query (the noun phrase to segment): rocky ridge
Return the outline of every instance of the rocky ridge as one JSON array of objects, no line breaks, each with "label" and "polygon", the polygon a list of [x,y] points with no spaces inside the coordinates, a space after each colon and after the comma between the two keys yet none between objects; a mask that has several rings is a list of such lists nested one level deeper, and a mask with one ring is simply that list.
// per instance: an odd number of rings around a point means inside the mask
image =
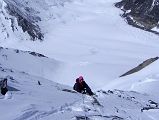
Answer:
[{"label": "rocky ridge", "polygon": [[152,30],[155,26],[156,27],[158,28],[159,14],[159,1],[157,0],[122,0],[122,1],[115,3],[115,6],[119,8],[124,12],[121,16],[127,20],[128,24],[133,26],[144,30],[147,31],[157,34],[159,34],[159,32]]}]

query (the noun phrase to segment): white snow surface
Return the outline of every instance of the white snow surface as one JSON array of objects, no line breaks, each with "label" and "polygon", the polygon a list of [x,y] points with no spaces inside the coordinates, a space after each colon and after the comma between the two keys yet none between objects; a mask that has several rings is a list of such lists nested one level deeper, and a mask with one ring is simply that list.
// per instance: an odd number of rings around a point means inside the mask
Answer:
[{"label": "white snow surface", "polygon": [[[41,77],[40,75],[38,76],[33,75],[30,71],[26,72],[22,71],[21,67],[17,67],[19,63],[14,63],[11,60],[17,59],[16,60],[20,59],[23,66],[23,70],[29,69],[30,67],[27,60],[33,61],[37,61],[35,64],[44,62],[40,60],[45,60],[45,63],[49,62],[50,64],[45,64],[47,69],[50,65],[53,66],[59,62],[48,58],[30,55],[29,52],[20,51],[16,53],[16,50],[11,49],[7,49],[1,48],[0,51],[1,60],[0,69],[0,79],[7,77],[8,79],[8,86],[9,86],[18,90],[11,89],[5,96],[0,95],[0,111],[2,120],[82,120],[86,119],[93,120],[110,120],[114,119],[119,120],[138,120],[136,119],[145,120],[158,120],[158,112],[159,106],[158,108],[159,101],[156,97],[146,94],[142,94],[137,92],[131,91],[123,91],[119,90],[107,91],[100,90],[96,92],[96,95],[92,97],[87,95],[83,95],[72,90],[72,88],[68,86],[57,83]],[[36,64],[33,69],[36,71],[40,67]],[[6,61],[9,61],[13,65],[8,65]],[[14,67],[15,64],[17,64],[16,70]],[[38,85],[38,81],[40,81],[41,85]],[[5,61],[2,59],[7,59]],[[27,58],[24,57],[27,56]]]},{"label": "white snow surface", "polygon": [[[31,74],[35,76],[37,76],[45,78],[51,78],[53,79],[56,75],[56,74],[60,68],[61,65],[62,67],[62,62],[53,59],[49,59],[46,57],[37,57],[41,54],[33,53],[35,52],[26,51],[22,51],[15,49],[17,50],[12,49],[8,49],[0,48],[0,65],[2,62],[2,66],[4,66],[8,68],[19,70],[19,71]],[[25,61],[25,65],[24,63]]]},{"label": "white snow surface", "polygon": [[122,77],[115,80],[111,83],[110,84],[105,86],[103,89],[107,90],[110,89],[115,89],[130,90],[134,90],[139,92],[144,93],[150,94],[158,98],[159,98],[158,94],[159,82],[159,75],[158,70],[159,72],[158,64],[159,66],[159,62],[157,59],[157,61],[153,63],[149,66],[138,72],[131,75],[125,76],[127,77]]},{"label": "white snow surface", "polygon": [[[0,119],[5,120],[77,120],[84,119],[85,115],[91,120],[109,120],[113,119],[122,120],[158,120],[159,110],[158,111],[159,98],[158,94],[159,88],[159,67],[159,61],[158,60],[139,72],[125,77],[119,78],[119,76],[136,66],[145,60],[149,58],[158,56],[159,46],[158,36],[154,34],[129,26],[120,16],[121,11],[113,6],[119,0],[65,0],[61,1],[57,0],[51,0],[28,1],[30,6],[41,12],[37,15],[43,18],[38,24],[44,33],[45,37],[44,42],[36,41],[30,41],[28,34],[23,32],[15,21],[15,31],[13,32],[11,25],[11,16],[16,22],[16,19],[8,14],[5,10],[5,3],[1,0],[0,1],[0,28],[1,36],[0,42],[1,46],[6,48],[0,48],[0,78],[8,77],[8,85],[19,90],[20,91],[9,91],[6,96],[0,96]],[[85,80],[96,94],[96,96],[92,97],[73,92],[73,93],[64,90],[71,90],[76,78],[81,75],[83,75]],[[32,51],[43,54],[48,57],[38,57],[39,54],[33,55],[27,51]],[[26,0],[17,0],[17,2],[21,2],[24,4]],[[102,90],[108,90],[111,89],[112,91],[106,92]],[[38,85],[38,81],[40,81],[42,85]],[[147,110],[141,110],[149,108]],[[97,92],[96,90],[101,90]]]},{"label": "white snow surface", "polygon": [[[43,42],[35,41],[33,42],[28,40],[28,36],[26,35],[18,36],[12,35],[8,38],[0,40],[3,47],[14,48],[24,50],[34,51],[45,55],[63,62],[65,64],[62,69],[56,76],[56,80],[61,83],[64,83],[68,85],[72,85],[77,76],[83,75],[85,79],[90,85],[96,89],[103,87],[107,84],[115,79],[119,76],[140,63],[146,59],[152,57],[156,57],[158,54],[159,46],[158,36],[155,35],[130,26],[119,16],[122,11],[114,7],[114,3],[118,0],[73,0],[71,1],[63,1],[63,5],[53,5],[44,9],[41,6],[41,11],[39,16],[43,18],[41,22],[38,23],[44,33],[45,37]],[[46,4],[51,4],[51,1],[42,1]],[[39,10],[40,8],[37,2],[35,9]],[[41,12],[45,9],[46,12]],[[51,77],[46,79],[52,79]],[[38,1],[41,2],[42,0]]]}]

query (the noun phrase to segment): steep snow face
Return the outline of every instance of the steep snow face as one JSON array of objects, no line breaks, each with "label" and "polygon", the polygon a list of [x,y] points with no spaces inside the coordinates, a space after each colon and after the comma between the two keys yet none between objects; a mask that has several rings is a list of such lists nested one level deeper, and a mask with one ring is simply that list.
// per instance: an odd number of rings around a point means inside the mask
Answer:
[{"label": "steep snow face", "polygon": [[150,94],[158,98],[159,98],[158,94],[159,86],[159,75],[158,70],[159,72],[158,64],[159,66],[159,60],[157,60],[157,61],[153,63],[149,66],[138,72],[134,74],[126,76],[127,77],[122,77],[118,79],[117,79],[110,84],[104,87],[104,89],[114,89],[131,90],[138,91],[138,92]]},{"label": "steep snow face", "polygon": [[[66,118],[72,118],[68,115],[66,114],[70,112],[69,111],[67,108],[79,100],[80,100],[78,94],[65,92],[61,91],[64,89],[68,89],[69,87],[52,82],[49,80],[39,77],[34,76],[27,73],[22,72],[24,71],[19,71],[1,66],[0,69],[0,79],[6,77],[7,75],[8,81],[8,85],[19,90],[20,91],[10,91],[4,96],[0,95],[0,103],[1,109],[0,107],[0,112],[6,113],[8,114],[1,114],[1,119],[6,120],[20,120],[39,119],[46,120],[46,117],[50,116],[54,116],[59,120],[64,120],[66,116]],[[66,111],[68,110],[68,111],[64,116],[63,111]],[[38,85],[38,81],[40,81],[42,85]],[[54,117],[51,118],[54,119]]]},{"label": "steep snow face", "polygon": [[[6,120],[82,120],[86,119],[93,120],[110,120],[114,119],[119,120],[135,120],[139,119],[144,120],[157,120],[159,116],[159,100],[157,96],[153,96],[136,92],[131,91],[123,91],[119,90],[107,91],[100,90],[96,92],[96,95],[92,97],[90,96],[81,94],[73,91],[71,87],[54,82],[44,78],[43,72],[48,70],[49,75],[51,70],[54,74],[59,67],[60,62],[46,57],[44,55],[33,52],[23,51],[11,49],[0,48],[0,80],[7,77],[8,81],[8,85],[12,88],[5,96],[0,95],[0,113],[8,113],[1,115],[1,119]],[[146,69],[154,72],[158,70],[157,66],[153,71],[154,66],[158,65],[158,61],[157,63]],[[142,82],[152,82],[157,80],[148,79]],[[158,78],[158,76],[153,76],[153,78]],[[45,71],[41,71],[42,68]],[[41,85],[38,84],[40,81]],[[140,77],[142,74],[140,72]]]},{"label": "steep snow face", "polygon": [[[42,17],[43,19],[38,24],[43,30],[45,34],[45,38],[43,42],[39,42],[23,41],[8,39],[1,44],[2,46],[25,50],[34,51],[59,60],[65,63],[62,70],[56,75],[56,80],[62,83],[72,86],[77,76],[83,75],[85,79],[91,86],[95,88],[99,88],[104,86],[116,78],[145,60],[152,57],[157,57],[159,48],[158,46],[159,42],[158,40],[158,36],[132,27],[126,24],[123,20],[119,15],[121,11],[114,7],[114,3],[118,1],[115,0],[73,0],[75,1],[65,3],[64,6],[55,6],[47,7],[46,13],[44,8],[37,7],[43,11],[37,14],[43,14],[48,17]],[[48,4],[52,4],[50,0]]]},{"label": "steep snow face", "polygon": [[[107,91],[99,90],[101,91],[96,92],[96,96],[92,97],[87,95],[83,95],[75,92],[70,87],[60,84],[54,82],[40,77],[42,75],[36,76],[32,75],[23,71],[16,70],[12,67],[17,64],[16,68],[19,69],[19,63],[10,62],[11,66],[7,64],[3,61],[4,57],[6,61],[12,58],[13,60],[18,58],[23,59],[19,57],[22,56],[25,58],[25,54],[31,61],[40,61],[38,60],[46,57],[37,54],[28,52],[20,51],[9,49],[9,50],[1,48],[1,52],[4,56],[3,55],[1,59],[0,70],[0,80],[7,76],[8,80],[8,85],[13,88],[18,89],[15,91],[13,90],[8,92],[5,96],[0,95],[0,113],[9,113],[1,115],[1,119],[6,120],[67,120],[77,120],[81,119],[98,120],[110,120],[114,119],[119,120],[135,120],[139,119],[144,120],[157,120],[159,116],[158,117],[159,102],[157,98],[150,96],[146,94],[141,94],[136,92],[122,91],[121,90]],[[37,55],[32,57],[31,58],[30,54]],[[27,62],[23,60],[23,64],[27,64]],[[38,81],[40,81],[41,85],[38,84]],[[36,64],[40,64],[40,62],[36,62]],[[27,67],[23,66],[23,69]],[[34,70],[36,68],[34,65]],[[42,58],[38,57],[41,56]]]},{"label": "steep snow face", "polygon": [[54,60],[55,59],[50,59],[41,54],[33,52],[25,51],[16,50],[12,49],[6,49],[1,47],[0,50],[0,65],[8,68],[13,69],[26,73],[48,79],[53,80],[56,74],[60,68],[60,67],[62,64],[62,62]]},{"label": "steep snow face", "polygon": [[[80,94],[73,91],[69,92],[65,91],[73,88],[55,83],[49,80],[34,76],[11,69],[2,67],[0,69],[0,78],[5,78],[3,77],[8,76],[8,85],[14,87],[20,91],[9,91],[6,96],[0,96],[0,112],[5,113],[9,113],[1,115],[1,119],[6,120],[65,120],[77,120],[82,119],[82,120],[86,117],[91,120],[110,120],[114,119],[119,120],[135,120],[139,119],[144,120],[158,120],[158,109],[159,101],[152,97],[147,95],[134,92],[127,92],[118,90],[105,92],[106,91],[101,91],[97,92],[97,97],[92,97],[85,95]],[[38,81],[40,81],[42,85],[38,85]]]},{"label": "steep snow face", "polygon": [[[75,0],[71,3],[60,6],[51,6],[46,15],[51,15],[37,24],[42,27],[46,37],[44,42],[40,42],[22,41],[28,37],[28,35],[24,33],[20,37],[24,39],[17,39],[20,34],[18,24],[16,23],[18,31],[17,34],[11,31],[11,36],[1,42],[2,46],[39,52],[40,54],[33,52],[0,48],[0,79],[1,79],[7,76],[8,80],[8,85],[20,91],[9,91],[6,96],[0,96],[0,113],[8,113],[1,115],[1,119],[6,120],[74,120],[85,119],[87,118],[91,120],[109,120],[113,119],[120,120],[158,120],[159,114],[158,108],[159,103],[157,94],[158,90],[158,61],[138,73],[119,79],[115,79],[121,74],[147,59],[158,55],[158,36],[136,29],[130,27],[119,17],[120,11],[113,7],[114,0],[84,0]],[[57,83],[57,81],[68,85],[73,86],[74,80],[78,75],[83,75],[87,83],[89,84],[93,91],[107,85],[104,89],[112,89],[117,88],[127,90],[133,90],[154,95],[152,96],[135,92],[116,90],[107,92],[102,90],[96,92],[96,96],[92,97],[77,93],[70,87]],[[13,30],[8,23],[12,23],[10,19],[5,19],[4,11],[1,11],[2,23],[5,23],[5,33],[3,37],[7,34],[7,30]],[[48,58],[41,54],[43,54],[52,58]],[[38,86],[38,80],[42,84]],[[47,4],[52,4],[49,0]],[[14,2],[18,4],[18,0]],[[55,61],[53,58],[59,59]]]},{"label": "steep snow face", "polygon": [[158,107],[158,100],[149,96],[145,94],[141,94],[136,92],[130,91],[132,92],[117,90],[113,90],[115,91],[107,91],[109,92],[101,91],[97,92],[98,96],[98,100],[103,106],[104,115],[103,113],[102,115],[103,117],[107,115],[110,115],[115,116],[120,118],[115,118],[118,120],[135,120],[139,119],[144,120],[157,120],[158,115],[155,115],[156,112],[156,114],[159,112]]}]

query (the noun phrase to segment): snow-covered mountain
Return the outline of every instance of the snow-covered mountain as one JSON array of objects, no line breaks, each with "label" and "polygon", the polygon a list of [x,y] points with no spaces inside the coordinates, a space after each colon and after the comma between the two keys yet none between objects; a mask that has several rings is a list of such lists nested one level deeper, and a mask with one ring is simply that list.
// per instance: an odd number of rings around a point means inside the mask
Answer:
[{"label": "snow-covered mountain", "polygon": [[[85,79],[88,80],[90,85],[96,89],[103,87],[110,82],[117,78],[124,73],[147,59],[158,56],[158,49],[159,40],[157,42],[158,36],[132,27],[126,24],[124,20],[118,15],[123,12],[114,7],[114,3],[118,0],[107,1],[103,0],[98,1],[96,0],[75,0],[62,3],[58,3],[58,0],[56,0],[57,4],[47,8],[45,11],[42,7],[37,7],[37,12],[40,8],[41,12],[35,16],[40,16],[41,20],[37,23],[43,32],[45,37],[43,42],[37,41],[33,42],[29,40],[29,35],[25,32],[23,34],[21,27],[17,26],[18,31],[12,32],[12,29],[6,23],[10,21],[4,20],[7,29],[10,29],[9,33],[10,37],[5,39],[1,39],[1,46],[8,48],[13,48],[23,50],[32,51],[43,54],[51,58],[56,59],[63,62],[65,65],[56,77],[58,82],[63,83],[63,82],[71,86],[77,76],[81,75],[85,76]],[[31,7],[35,8],[39,5],[34,5],[34,3],[30,2]],[[45,2],[49,4],[55,4],[51,1]],[[4,13],[6,11],[6,15],[10,16],[6,10],[3,9]],[[15,20],[18,18],[12,16]],[[4,18],[6,17],[2,15]],[[45,17],[41,17],[44,15]]]},{"label": "snow-covered mountain", "polygon": [[[63,6],[64,4],[67,0],[46,0],[48,1],[42,0],[31,1],[25,0],[2,0],[0,1],[1,7],[1,13],[5,18],[7,20],[3,20],[5,21],[10,21],[10,28],[11,26],[13,31],[17,31],[23,30],[23,32],[26,32],[31,38],[29,39],[36,40],[36,39],[43,40],[44,38],[44,32],[41,25],[43,23],[39,23],[42,21],[43,22],[47,20],[52,18],[53,20],[54,15],[50,12],[53,8]],[[17,25],[21,27],[22,28],[17,27]],[[2,22],[3,25],[3,21]],[[26,37],[25,39],[27,39]]]},{"label": "snow-covered mountain", "polygon": [[[128,23],[129,24],[135,27],[151,32],[156,34],[159,35],[159,33],[157,29],[154,28],[158,28],[159,14],[158,9],[159,11],[159,1],[157,0],[123,0],[121,1],[116,3],[115,6],[122,9],[125,12],[122,15],[122,17],[126,18],[126,19]],[[152,29],[153,28],[155,29]]]},{"label": "snow-covered mountain", "polygon": [[[158,67],[159,62],[157,60],[148,66],[133,74],[123,77],[118,77],[146,60],[158,56],[159,46],[158,35],[138,29],[128,25],[120,16],[123,12],[113,5],[120,0],[39,0],[35,1],[21,0],[0,0],[0,45],[2,46],[0,49],[0,78],[8,77],[8,85],[12,88],[6,96],[0,96],[0,113],[8,113],[1,116],[1,119],[6,120],[79,120],[83,119],[98,120],[145,120],[158,120],[158,97]],[[76,78],[81,75],[84,76],[84,79],[96,94],[96,96],[92,97],[80,94],[72,90]],[[38,82],[42,84],[40,86]]]},{"label": "snow-covered mountain", "polygon": [[[56,83],[47,79],[44,79],[40,73],[37,77],[25,68],[33,67],[32,71],[37,71],[34,69],[39,69],[39,65],[44,64],[49,65],[47,66],[53,65],[55,70],[58,67],[54,64],[59,62],[56,61],[41,55],[29,52],[19,51],[11,49],[7,49],[1,48],[0,52],[2,57],[0,67],[0,79],[1,79],[7,76],[8,80],[8,85],[14,89],[10,90],[5,96],[0,96],[0,106],[1,119],[6,120],[86,120],[84,119],[91,120],[135,120],[139,119],[144,120],[157,120],[158,118],[159,100],[155,97],[151,96],[147,94],[142,94],[137,92],[131,91],[112,90],[106,91],[100,90],[96,92],[96,96],[92,97],[87,95],[83,95],[72,90],[72,88],[68,86]],[[13,64],[8,65],[6,61],[14,60],[21,60],[21,64],[25,65],[22,70],[19,66],[19,63],[9,62]],[[34,66],[32,65],[28,65],[28,61],[25,59],[32,61],[37,61]],[[40,80],[41,85],[37,84]],[[5,61],[2,59],[7,59]]]}]

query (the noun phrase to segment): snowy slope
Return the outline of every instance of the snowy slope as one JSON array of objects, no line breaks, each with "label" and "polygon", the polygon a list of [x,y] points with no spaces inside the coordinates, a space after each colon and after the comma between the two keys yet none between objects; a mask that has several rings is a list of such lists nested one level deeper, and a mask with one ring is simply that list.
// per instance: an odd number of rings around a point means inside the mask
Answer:
[{"label": "snowy slope", "polygon": [[[4,96],[0,95],[0,113],[8,113],[6,114],[1,114],[1,119],[4,120],[84,120],[86,116],[86,118],[90,120],[138,120],[136,119],[145,120],[158,120],[159,104],[159,100],[152,96],[131,91],[120,91],[122,90],[106,91],[101,90],[96,92],[96,96],[92,97],[85,95],[80,94],[73,91],[71,87],[64,85],[56,83],[38,76],[31,75],[31,73],[27,73],[23,71],[19,71],[12,67],[17,64],[18,67],[19,63],[10,62],[13,64],[7,65],[5,61],[1,61],[0,68],[0,79],[1,79],[7,76],[8,80],[8,84],[9,86],[17,89],[19,91],[10,91]],[[38,59],[42,59],[37,56],[33,56],[29,54],[29,52],[20,51],[15,53],[16,50],[11,49],[7,49],[1,48],[1,54],[8,55],[8,61],[12,56],[12,59],[20,59],[25,56],[31,61],[39,61],[36,64],[40,64],[43,62]],[[22,63],[26,65],[28,61],[22,61]],[[40,81],[41,85],[38,85],[38,81]],[[44,59],[49,60],[49,57]]]},{"label": "snowy slope", "polygon": [[52,80],[62,65],[62,62],[52,59],[50,59],[43,55],[38,53],[27,51],[22,51],[13,49],[9,49],[1,47],[0,50],[0,63],[1,65],[11,69],[14,69],[22,72],[31,74],[32,75],[41,77]]},{"label": "snowy slope", "polygon": [[[146,59],[158,56],[159,45],[158,36],[132,27],[127,25],[120,16],[121,11],[114,7],[114,3],[118,0],[73,0],[61,5],[52,5],[52,1],[49,0],[41,9],[39,6],[39,2],[45,2],[41,0],[34,6],[36,2],[28,1],[30,6],[41,12],[36,15],[41,17],[45,15],[38,24],[45,35],[44,41],[30,41],[27,33],[23,33],[21,27],[18,26],[15,18],[7,13],[2,5],[0,16],[1,41],[1,46],[14,49],[10,49],[0,48],[0,78],[9,77],[9,86],[13,87],[19,90],[10,92],[8,96],[0,96],[0,113],[8,113],[1,116],[1,119],[6,120],[73,120],[84,119],[85,113],[89,118],[91,120],[109,120],[113,119],[120,120],[158,120],[158,85],[158,61],[139,72],[122,78],[117,78],[122,74],[131,69]],[[83,75],[86,81],[94,91],[101,89],[107,90],[110,89],[122,89],[127,91],[116,90],[107,92],[101,90],[101,91],[96,92],[95,100],[91,97],[79,94],[74,92],[70,94],[66,89],[72,90],[72,87],[77,76]],[[14,33],[11,26],[12,23],[10,18],[15,21],[15,31]],[[15,2],[21,2],[25,5],[25,1],[17,0]],[[38,86],[38,81],[40,81],[42,85]],[[50,4],[50,7],[42,8]],[[136,92],[130,92],[129,90],[138,91]],[[27,51],[36,51],[34,52],[25,52]],[[22,5],[22,11],[24,6]]]},{"label": "snowy slope", "polygon": [[[0,109],[1,115],[1,119],[4,120],[33,120],[43,118],[43,120],[46,120],[44,116],[48,116],[51,114],[55,114],[59,112],[61,112],[58,114],[62,114],[62,109],[64,109],[78,100],[78,96],[74,94],[66,93],[61,91],[62,88],[69,88],[66,86],[60,85],[58,84],[42,78],[33,76],[29,74],[14,70],[13,69],[11,73],[9,68],[1,68],[0,75],[1,78],[8,76],[8,78],[10,77],[13,79],[9,79],[8,85],[20,90],[21,91],[13,91],[8,93],[9,95],[4,98],[1,95],[0,104],[1,108]],[[42,85],[40,86],[38,85],[38,81],[40,81]],[[68,99],[68,101],[63,101],[63,99]],[[65,118],[65,116],[62,117],[61,120]],[[1,69],[5,69],[5,73],[3,70]],[[6,113],[8,114],[3,114]]]},{"label": "snowy slope", "polygon": [[159,60],[157,60],[157,61],[153,63],[147,67],[140,71],[131,75],[125,76],[127,77],[122,77],[113,81],[112,83],[104,87],[104,89],[117,89],[130,90],[134,90],[139,92],[144,93],[150,94],[156,97],[157,98],[159,98],[158,94],[159,86],[159,74],[158,70],[159,71],[158,67],[159,63]]},{"label": "snowy slope", "polygon": [[38,52],[50,57],[51,58],[57,59],[66,63],[62,70],[56,75],[58,82],[67,84],[72,86],[75,78],[80,75],[83,75],[88,83],[93,87],[97,89],[104,86],[115,79],[119,76],[137,65],[145,60],[149,58],[158,56],[159,45],[158,36],[132,27],[126,24],[120,16],[121,11],[114,7],[114,3],[118,0],[75,0],[65,3],[64,6],[54,6],[42,13],[53,15],[53,17],[44,17],[47,18],[39,23],[45,34],[44,42],[34,41],[35,42],[21,40],[17,39],[13,40],[9,39],[0,44],[5,47],[13,48]]}]

